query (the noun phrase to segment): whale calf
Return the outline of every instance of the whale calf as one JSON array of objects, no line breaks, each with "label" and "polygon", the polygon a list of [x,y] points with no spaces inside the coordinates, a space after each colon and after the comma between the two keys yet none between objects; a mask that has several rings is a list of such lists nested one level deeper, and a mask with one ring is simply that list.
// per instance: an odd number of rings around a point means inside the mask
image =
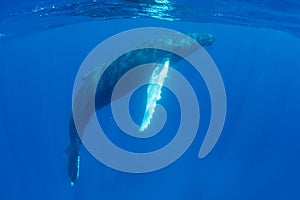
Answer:
[{"label": "whale calf", "polygon": [[[84,83],[79,90],[81,95],[79,95],[75,98],[76,104],[74,105],[80,105],[80,107],[72,107],[72,111],[76,110],[76,113],[85,113],[81,118],[80,124],[75,127],[73,113],[70,118],[69,127],[70,144],[65,153],[68,157],[68,174],[71,180],[72,187],[76,182],[79,176],[80,162],[80,150],[81,142],[79,134],[82,133],[84,128],[89,121],[94,109],[85,102],[86,97],[90,95],[89,86],[94,83],[95,80],[98,80],[95,98],[95,111],[99,110],[106,105],[110,103],[113,99],[111,99],[114,87],[120,78],[131,69],[139,65],[156,62],[155,63],[165,64],[163,62],[168,59],[168,65],[171,66],[178,62],[183,58],[170,52],[159,49],[145,48],[128,52],[122,55],[113,61],[104,72],[99,81],[99,72],[101,70],[101,66],[97,67],[93,72],[84,77]],[[185,42],[184,39],[176,38],[176,42],[174,42],[173,37],[168,36],[152,41],[162,46],[170,45],[174,48],[181,48],[188,55],[192,53],[195,49],[190,44]],[[213,44],[214,40],[213,35],[206,33],[190,33],[186,34],[196,41],[202,46],[209,46]],[[126,91],[123,92],[119,97],[126,94]]]}]

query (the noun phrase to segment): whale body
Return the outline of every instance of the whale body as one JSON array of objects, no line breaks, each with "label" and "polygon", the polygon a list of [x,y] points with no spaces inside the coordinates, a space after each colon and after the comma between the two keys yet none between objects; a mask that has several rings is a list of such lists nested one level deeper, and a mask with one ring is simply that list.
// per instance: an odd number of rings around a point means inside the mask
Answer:
[{"label": "whale body", "polygon": [[[69,129],[70,144],[65,152],[68,157],[68,174],[71,180],[71,185],[73,186],[79,177],[80,159],[80,152],[81,140],[78,133],[82,133],[85,126],[93,113],[93,109],[85,102],[85,97],[92,94],[89,90],[89,85],[95,83],[92,81],[98,80],[95,97],[95,109],[96,111],[109,104],[112,100],[111,98],[114,87],[120,78],[131,69],[139,65],[156,62],[154,63],[163,63],[165,59],[169,59],[169,65],[171,66],[183,59],[179,56],[160,49],[144,48],[125,53],[113,61],[104,72],[100,80],[98,79],[100,67],[99,67],[93,72],[84,77],[84,83],[80,89],[81,90],[80,94],[84,94],[74,100],[77,101],[77,105],[81,105],[80,108],[71,108],[74,109],[80,109],[75,111],[80,113],[83,109],[86,116],[82,117],[79,127],[75,125],[73,115],[70,116]],[[166,45],[172,45],[172,48],[182,48],[188,55],[194,51],[193,47],[183,41],[177,40],[180,42],[174,43],[170,38],[166,37],[167,38],[162,38],[158,41],[154,42],[161,44],[162,47]],[[196,41],[202,46],[211,46],[214,40],[213,35],[206,33],[191,33],[193,34],[186,34]],[[125,95],[125,93],[119,95]]]}]

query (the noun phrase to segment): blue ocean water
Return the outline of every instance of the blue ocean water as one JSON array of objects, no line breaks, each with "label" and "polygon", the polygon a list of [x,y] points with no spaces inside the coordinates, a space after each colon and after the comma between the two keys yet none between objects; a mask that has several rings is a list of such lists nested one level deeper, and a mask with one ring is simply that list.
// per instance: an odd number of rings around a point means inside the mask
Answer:
[{"label": "blue ocean water", "polygon": [[[300,160],[298,154],[300,150],[299,140],[300,112],[300,75],[299,2],[295,1],[182,1],[71,1],[14,1],[1,2],[0,15],[0,88],[1,92],[0,105],[0,146],[2,154],[0,169],[1,180],[0,199],[177,199],[299,199]],[[122,31],[145,26],[154,26],[168,28],[183,32],[207,32],[214,35],[215,40],[212,46],[205,48],[216,64],[224,81],[227,98],[227,113],[224,127],[220,138],[213,150],[203,159],[198,159],[198,152],[209,124],[210,114],[210,101],[208,92],[202,79],[182,63],[178,64],[198,93],[201,115],[199,131],[193,143],[180,159],[165,168],[151,173],[139,174],[124,173],[107,167],[97,160],[82,146],[80,175],[77,183],[72,188],[67,172],[67,160],[63,150],[70,144],[68,130],[72,104],[72,90],[76,74],[83,60],[94,47],[107,38]],[[148,151],[159,148],[173,137],[161,134],[149,141],[131,140],[118,132],[109,136],[115,143],[126,149],[139,152]],[[166,88],[161,102],[172,114],[171,123],[166,125],[171,134],[178,126],[179,114],[175,111],[178,105],[174,96]],[[106,129],[114,130],[109,105],[98,114],[106,120]],[[130,108],[133,112],[139,109],[139,101],[137,93],[136,100],[132,99]]]}]

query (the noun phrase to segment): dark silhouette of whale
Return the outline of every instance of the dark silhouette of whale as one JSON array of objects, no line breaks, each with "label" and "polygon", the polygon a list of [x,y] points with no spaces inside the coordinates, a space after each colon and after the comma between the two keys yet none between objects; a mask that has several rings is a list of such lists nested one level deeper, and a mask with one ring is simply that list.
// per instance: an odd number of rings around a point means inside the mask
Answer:
[{"label": "dark silhouette of whale", "polygon": [[[163,59],[168,58],[170,61],[170,66],[178,62],[182,58],[176,55],[164,50],[148,48],[138,49],[122,55],[111,63],[105,71],[101,77],[97,85],[95,100],[96,111],[100,109],[111,102],[111,98],[113,89],[118,80],[128,71],[136,66],[148,63],[160,63]],[[73,186],[77,180],[79,175],[80,161],[80,151],[81,141],[78,133],[82,133],[82,130],[78,130],[77,126],[75,126],[73,115],[72,114],[70,118],[69,129],[70,144],[65,152],[68,157],[68,174],[71,180],[71,185]],[[203,33],[194,33],[190,34],[186,34],[196,41],[202,46],[209,46],[213,44],[214,39],[211,34]],[[160,42],[164,45],[171,45],[175,48],[182,48],[188,54],[192,53],[195,49],[188,44],[186,44],[183,42],[175,44],[164,43],[166,38],[162,38],[162,40],[155,42]],[[92,73],[83,78],[88,81],[86,81],[85,85],[81,88],[85,93],[88,88],[89,81],[93,80],[94,76],[98,76],[96,73]],[[85,108],[85,113],[90,113],[86,110],[91,110],[88,105],[84,104],[84,98],[78,98],[81,106],[80,110]],[[79,129],[83,129],[88,122],[90,116],[86,116],[82,122],[82,124]]]}]

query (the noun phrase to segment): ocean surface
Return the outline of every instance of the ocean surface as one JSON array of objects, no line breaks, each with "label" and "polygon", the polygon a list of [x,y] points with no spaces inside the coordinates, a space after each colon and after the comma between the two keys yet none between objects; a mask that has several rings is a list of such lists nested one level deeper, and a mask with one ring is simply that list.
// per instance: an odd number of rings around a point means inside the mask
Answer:
[{"label": "ocean surface", "polygon": [[[123,0],[101,1],[16,0],[2,1],[0,10],[0,148],[2,153],[0,169],[0,199],[170,199],[174,200],[267,199],[300,199],[299,187],[300,171],[300,42],[300,2],[296,0],[259,0],[249,1],[219,0],[215,1],[189,0]],[[142,27],[155,27],[168,28],[185,33],[194,32],[209,33],[214,36],[214,44],[204,48],[216,64],[225,86],[227,101],[227,109],[225,122],[220,138],[210,153],[204,159],[199,159],[198,153],[210,123],[211,112],[211,102],[208,90],[202,78],[185,62],[180,62],[176,65],[180,71],[192,85],[198,98],[201,115],[198,132],[192,144],[179,159],[162,169],[148,173],[126,173],[111,168],[98,161],[81,145],[81,162],[79,178],[75,185],[71,187],[67,171],[67,158],[64,153],[65,149],[69,144],[69,123],[72,105],[72,91],[77,72],[87,55],[100,43],[110,37],[123,31]],[[179,104],[174,94],[164,87],[160,103],[169,113],[165,130],[155,136],[144,140],[131,137],[119,131],[114,121],[109,104],[97,113],[110,139],[118,146],[132,152],[145,152],[154,151],[166,145],[176,134],[180,120]],[[137,123],[141,120],[142,103],[145,99],[141,91],[133,94],[129,107],[132,117]]]}]

